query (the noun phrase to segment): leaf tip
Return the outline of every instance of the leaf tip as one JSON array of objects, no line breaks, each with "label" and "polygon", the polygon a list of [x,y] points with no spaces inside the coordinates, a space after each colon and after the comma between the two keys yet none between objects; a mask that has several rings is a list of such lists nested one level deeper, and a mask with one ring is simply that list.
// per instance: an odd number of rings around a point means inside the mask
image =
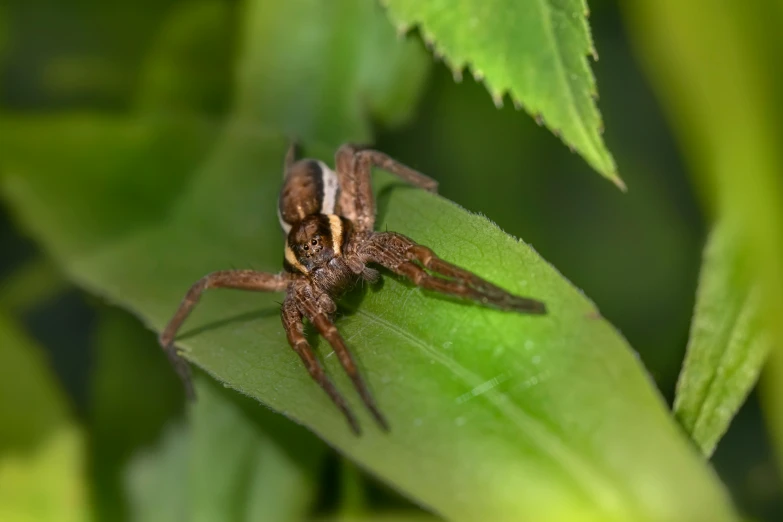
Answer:
[{"label": "leaf tip", "polygon": [[614,184],[621,192],[626,193],[629,191],[627,186],[620,176],[616,165],[612,157],[608,153],[604,157],[604,161],[599,164],[595,164],[591,162],[591,165],[600,173]]}]

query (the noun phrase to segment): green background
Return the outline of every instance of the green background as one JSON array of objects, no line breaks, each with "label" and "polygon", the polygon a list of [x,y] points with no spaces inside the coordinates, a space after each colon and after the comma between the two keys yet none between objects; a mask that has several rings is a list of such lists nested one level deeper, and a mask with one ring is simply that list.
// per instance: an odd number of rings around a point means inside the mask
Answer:
[{"label": "green background", "polygon": [[[0,134],[23,135],[21,120],[69,112],[99,113],[110,121],[131,113],[176,115],[198,108],[206,129],[190,129],[193,140],[209,142],[214,125],[230,111],[261,115],[284,133],[310,127],[313,136],[356,134],[440,181],[440,194],[472,212],[484,214],[507,233],[523,239],[596,304],[602,313],[626,338],[670,404],[686,347],[703,247],[714,206],[688,134],[672,114],[676,92],[655,59],[653,31],[643,26],[652,14],[608,1],[592,1],[589,21],[600,60],[593,63],[607,143],[629,192],[623,193],[592,171],[586,162],[507,99],[498,110],[484,87],[466,73],[458,84],[444,63],[431,64],[415,31],[403,50],[373,40],[380,27],[367,23],[357,32],[346,13],[304,15],[294,7],[262,6],[240,18],[240,3],[225,1],[122,2],[115,5],[85,1],[67,5],[54,1],[8,2],[0,6]],[[157,350],[153,336],[135,318],[66,283],[8,206],[0,207],[0,307],[42,350],[68,400],[70,413],[56,413],[58,426],[75,422],[88,433],[89,475],[99,519],[166,519],[194,508],[208,518],[208,510],[245,503],[244,513],[262,517],[264,480],[281,488],[269,497],[307,508],[265,515],[279,520],[394,513],[407,520],[426,516],[400,494],[352,465],[305,430],[230,391],[199,381],[208,399],[198,406],[207,409],[224,400],[236,408],[225,412],[227,425],[244,415],[265,429],[238,428],[223,436],[195,426],[190,433],[179,424],[183,408],[176,381]],[[758,521],[783,518],[783,490],[757,396],[753,392],[718,446],[711,462],[742,513]],[[154,486],[188,452],[223,463],[266,458],[265,466],[248,466],[242,486],[225,481],[225,491],[199,492],[204,508],[187,506],[187,492],[166,489],[173,483],[188,482],[180,475]],[[294,64],[313,73],[287,84],[274,82],[275,74]],[[235,75],[263,78],[261,91],[235,91]],[[328,42],[317,56],[302,54],[297,46],[321,36]],[[750,41],[747,32],[737,38],[776,56],[777,39]],[[44,141],[79,140],[53,122]],[[204,450],[232,436],[236,447],[232,456]],[[151,208],[186,181],[172,176],[166,181],[170,189],[150,198]],[[349,65],[369,60],[373,74],[357,77]],[[105,160],[132,169],[121,152],[107,151]],[[759,16],[750,16],[746,26],[767,34]],[[326,25],[343,37],[330,39],[319,34]],[[295,456],[279,450],[287,445],[308,450]],[[177,159],[184,164],[199,161],[186,150]],[[296,19],[295,30],[268,20]],[[307,90],[307,81],[327,86],[315,93]],[[243,36],[236,30],[246,23],[254,29]],[[137,394],[123,392],[142,380]],[[123,217],[122,207],[103,210]],[[70,180],[61,177],[62,190],[67,192]],[[244,57],[237,49],[255,49]]]}]

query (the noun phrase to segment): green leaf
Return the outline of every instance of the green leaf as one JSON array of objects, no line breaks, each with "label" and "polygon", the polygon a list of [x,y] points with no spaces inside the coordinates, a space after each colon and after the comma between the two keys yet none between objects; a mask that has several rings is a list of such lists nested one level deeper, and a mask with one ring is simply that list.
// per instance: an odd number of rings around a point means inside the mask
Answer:
[{"label": "green leaf", "polygon": [[[626,521],[733,520],[732,510],[719,483],[680,433],[636,357],[615,330],[598,313],[593,304],[525,244],[503,233],[485,218],[470,213],[437,196],[408,188],[379,173],[376,185],[380,208],[379,228],[398,231],[434,248],[439,254],[515,292],[545,300],[551,313],[544,317],[518,316],[437,297],[387,275],[381,288],[359,289],[347,299],[337,322],[393,428],[388,435],[375,430],[336,360],[322,342],[317,342],[328,369],[359,415],[366,433],[358,439],[288,347],[279,318],[280,295],[219,291],[207,295],[184,328],[180,343],[187,357],[219,380],[308,426],[338,449],[398,489],[452,520],[534,519]],[[274,210],[287,139],[239,124],[229,125],[209,149],[190,121],[147,128],[140,122],[61,117],[48,122],[8,122],[0,126],[0,146],[6,174],[1,188],[21,223],[39,239],[77,283],[132,310],[157,330],[164,325],[191,283],[209,271],[235,266],[277,271],[281,266],[282,237]],[[158,153],[157,142],[173,143],[178,151],[190,148],[206,156],[201,166],[185,173],[178,153],[170,158]],[[138,190],[132,197],[101,182],[110,178],[117,187],[128,186],[130,176]],[[97,161],[119,147],[124,161]],[[174,185],[154,173],[159,171],[188,182]],[[140,189],[156,190],[153,198]],[[126,139],[131,128],[136,140]]]},{"label": "green leaf", "polygon": [[[32,4],[25,0],[5,0],[3,6],[7,15],[9,32],[7,49],[8,63],[13,66],[7,70],[15,77],[3,87],[10,96],[4,96],[4,102],[20,108],[19,95],[28,101],[23,105],[35,104],[39,107],[99,107],[105,110],[125,110],[132,104],[139,83],[144,55],[152,45],[159,27],[174,5],[184,3],[177,0],[140,1],[120,0],[109,3],[93,0],[85,0],[74,4],[46,0]],[[47,40],[41,40],[40,34],[48,35]]]},{"label": "green leaf", "polygon": [[690,339],[684,365],[678,382],[674,411],[677,418],[705,455],[710,456],[738,410],[755,384],[771,347],[771,339],[763,324],[760,306],[760,289],[749,281],[746,262],[741,259],[736,233],[727,226],[719,225],[713,233],[705,251]]},{"label": "green leaf", "polygon": [[49,370],[41,349],[6,315],[0,313],[0,427],[0,520],[8,521],[33,522],[51,521],[80,522],[88,519],[89,511],[84,473],[85,453],[83,434],[78,426],[72,420],[62,393]]},{"label": "green leaf", "polygon": [[0,451],[33,448],[60,426],[69,422],[68,405],[51,372],[43,351],[3,312],[0,316],[0,372],[0,417],[3,428],[0,432]]},{"label": "green leaf", "polygon": [[345,141],[368,142],[372,140],[370,115],[387,125],[400,124],[408,119],[422,90],[429,66],[428,56],[415,40],[399,41],[377,3],[364,0],[291,0],[284,2],[249,0],[246,5],[242,51],[238,67],[238,87],[236,95],[236,112],[252,122],[260,121],[304,142],[315,141],[336,147]]},{"label": "green leaf", "polygon": [[425,2],[414,0],[382,0],[395,24],[401,30],[418,25],[424,38],[432,46],[436,55],[442,55],[457,76],[468,65],[476,78],[483,81],[498,106],[507,92],[515,105],[521,105],[557,135],[570,147],[577,150],[594,169],[624,189],[613,159],[602,139],[603,125],[595,101],[597,94],[595,80],[588,64],[587,55],[596,56],[586,18],[587,8],[584,0],[432,0]]},{"label": "green leaf", "polygon": [[[747,4],[734,2],[716,3],[709,0],[645,0],[637,2],[623,2],[630,25],[629,34],[635,38],[644,65],[679,140],[694,183],[711,214],[738,229],[738,247],[748,260],[749,270],[760,284],[762,311],[776,351],[783,350],[783,250],[783,151],[779,145],[783,140],[783,106],[780,95],[783,90],[783,62],[779,59],[783,48],[783,35],[779,30],[783,12],[780,3],[772,1]],[[783,410],[783,396],[776,382],[762,387],[762,392],[774,394],[764,400],[771,426],[776,426]],[[771,379],[775,379],[783,356],[779,352],[772,357]],[[778,461],[783,470],[783,452],[781,448]],[[777,444],[783,448],[783,435]]]},{"label": "green leaf", "polygon": [[0,285],[0,308],[17,314],[25,312],[34,306],[53,298],[69,288],[69,283],[51,260],[41,257],[25,263],[3,279]]},{"label": "green leaf", "polygon": [[437,522],[442,521],[442,519],[429,514],[418,512],[394,511],[396,512],[373,512],[373,514],[348,516],[333,516],[313,519],[312,522]]},{"label": "green leaf", "polygon": [[174,520],[217,521],[267,520],[280,522],[304,520],[315,499],[317,480],[325,446],[302,429],[258,406],[254,402],[220,386],[210,379],[198,375],[197,384],[198,399],[190,411],[188,426],[172,425],[159,448],[136,457],[128,471],[126,481],[135,512],[132,519],[145,522]]},{"label": "green leaf", "polygon": [[159,445],[152,449],[138,453],[128,466],[124,477],[125,488],[132,510],[128,519],[132,521],[163,522],[174,520],[187,520],[189,510],[188,503],[188,466],[190,454],[190,433],[185,423],[180,423],[169,426],[165,432]]},{"label": "green leaf", "polygon": [[187,110],[216,115],[226,108],[231,86],[233,40],[232,35],[234,31],[232,5],[224,0],[199,0],[192,2],[182,3],[174,7],[163,24],[142,69],[142,79],[135,107],[141,111],[160,111]]},{"label": "green leaf", "polygon": [[783,350],[775,349],[771,353],[759,387],[761,391],[761,400],[765,413],[765,419],[770,433],[770,437],[778,458],[778,468],[783,470],[783,407],[780,406],[783,402]]},{"label": "green leaf", "polygon": [[94,336],[95,340],[93,378],[91,390],[91,470],[95,491],[95,504],[100,520],[127,520],[127,507],[122,485],[123,470],[135,452],[155,441],[166,422],[182,409],[183,395],[181,384],[165,359],[160,357],[160,349],[153,334],[126,313],[115,309],[101,308]]},{"label": "green leaf", "polygon": [[5,6],[0,6],[0,66],[2,66],[6,55],[7,49],[7,43],[9,39],[9,25],[7,22],[7,18]]},{"label": "green leaf", "polygon": [[364,516],[368,510],[368,503],[365,480],[358,467],[347,459],[341,458],[339,465],[340,477],[339,484],[340,497],[339,504],[339,517]]}]

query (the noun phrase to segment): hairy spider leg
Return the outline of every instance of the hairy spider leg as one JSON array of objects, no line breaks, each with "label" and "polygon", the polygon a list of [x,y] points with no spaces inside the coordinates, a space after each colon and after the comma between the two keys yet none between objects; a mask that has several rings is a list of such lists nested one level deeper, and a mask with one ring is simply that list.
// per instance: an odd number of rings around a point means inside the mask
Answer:
[{"label": "hairy spider leg", "polygon": [[[374,233],[369,239],[369,245],[366,249],[366,258],[368,262],[375,262],[411,280],[414,284],[423,288],[475,301],[482,304],[496,307],[500,309],[530,314],[546,314],[546,307],[544,303],[533,299],[514,295],[466,270],[442,260],[429,248],[418,244],[406,236],[392,232]],[[435,274],[428,273],[425,268]]]},{"label": "hairy spider leg", "polygon": [[317,382],[330,398],[335,405],[340,409],[347,420],[353,432],[358,436],[361,432],[358,422],[350,410],[345,400],[325,373],[312,348],[304,336],[303,316],[291,294],[289,294],[283,304],[282,311],[282,319],[289,343],[294,350],[300,357],[303,363],[313,380]]},{"label": "hairy spider leg", "polygon": [[[294,294],[296,301],[300,303],[301,310],[307,318],[315,327],[321,336],[327,340],[334,350],[341,365],[350,378],[360,397],[379,425],[385,431],[389,431],[388,423],[380,411],[366,384],[360,374],[357,365],[338,330],[325,311],[321,310],[317,304],[319,301],[308,295]],[[304,292],[311,291],[310,287],[303,287],[297,291]]]},{"label": "hairy spider leg", "polygon": [[395,160],[382,152],[370,149],[362,149],[350,144],[345,144],[338,149],[335,156],[335,168],[341,190],[340,201],[341,214],[353,222],[357,232],[373,231],[376,214],[374,197],[372,191],[371,175],[373,166],[381,168],[395,175],[414,186],[433,192],[437,192],[437,182],[431,178]]},{"label": "hairy spider leg", "polygon": [[185,385],[187,396],[192,399],[195,395],[191,379],[191,373],[186,361],[178,355],[173,347],[173,342],[179,329],[198,302],[203,292],[208,289],[215,288],[227,288],[254,291],[271,292],[278,292],[285,291],[291,281],[291,275],[285,272],[274,274],[249,270],[226,270],[210,273],[202,278],[191,287],[181,302],[176,312],[159,337],[159,341],[169,359]]}]

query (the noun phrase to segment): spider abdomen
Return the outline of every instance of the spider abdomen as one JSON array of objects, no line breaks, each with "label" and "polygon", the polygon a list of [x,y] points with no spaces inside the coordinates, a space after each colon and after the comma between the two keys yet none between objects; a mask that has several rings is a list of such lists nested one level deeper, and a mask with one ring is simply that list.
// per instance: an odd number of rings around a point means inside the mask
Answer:
[{"label": "spider abdomen", "polygon": [[307,217],[318,214],[336,214],[337,210],[339,194],[339,184],[337,176],[327,165],[319,161],[306,159],[295,162],[286,172],[286,176],[280,194],[278,202],[278,215],[281,226],[285,232],[289,233],[292,227]]}]

